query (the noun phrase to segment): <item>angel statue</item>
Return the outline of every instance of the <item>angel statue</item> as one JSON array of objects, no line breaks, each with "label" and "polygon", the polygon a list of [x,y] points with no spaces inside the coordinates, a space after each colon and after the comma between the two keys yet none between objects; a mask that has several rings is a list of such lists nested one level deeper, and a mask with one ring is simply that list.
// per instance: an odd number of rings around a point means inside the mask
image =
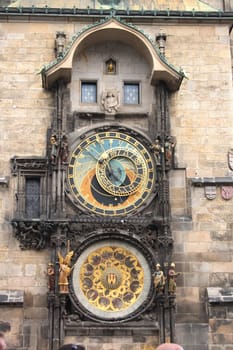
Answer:
[{"label": "angel statue", "polygon": [[71,259],[74,253],[73,251],[69,251],[69,249],[66,250],[68,251],[65,257],[64,258],[58,250],[58,255],[60,267],[59,272],[59,281],[60,293],[68,293],[68,277],[69,277],[72,270],[71,266]]}]

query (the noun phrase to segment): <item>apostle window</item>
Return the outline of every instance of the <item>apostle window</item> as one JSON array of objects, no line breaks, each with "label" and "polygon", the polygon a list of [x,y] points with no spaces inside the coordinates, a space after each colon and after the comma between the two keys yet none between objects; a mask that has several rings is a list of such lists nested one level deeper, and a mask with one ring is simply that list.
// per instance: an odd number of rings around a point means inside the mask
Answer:
[{"label": "apostle window", "polygon": [[90,104],[98,102],[97,101],[97,83],[92,81],[85,81],[81,82],[81,101],[82,103],[86,103]]},{"label": "apostle window", "polygon": [[140,88],[139,83],[129,82],[124,82],[124,104],[139,104],[140,102]]}]

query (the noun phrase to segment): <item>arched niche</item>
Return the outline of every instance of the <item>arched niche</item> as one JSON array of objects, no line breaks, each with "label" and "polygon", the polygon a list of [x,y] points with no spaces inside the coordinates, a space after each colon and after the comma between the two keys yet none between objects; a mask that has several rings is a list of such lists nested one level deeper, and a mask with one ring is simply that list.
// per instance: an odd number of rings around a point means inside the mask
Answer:
[{"label": "arched niche", "polygon": [[131,25],[123,23],[114,18],[110,19],[88,27],[77,34],[62,56],[61,56],[55,61],[44,67],[41,72],[42,76],[43,87],[47,89],[51,88],[56,81],[61,79],[68,83],[71,81],[73,61],[78,54],[87,47],[92,45],[110,40],[115,41],[120,41],[134,47],[147,61],[150,67],[150,80],[152,85],[156,85],[157,82],[164,81],[169,91],[174,91],[178,90],[181,84],[184,74],[176,69],[168,63],[155,47],[152,41],[141,31]]}]

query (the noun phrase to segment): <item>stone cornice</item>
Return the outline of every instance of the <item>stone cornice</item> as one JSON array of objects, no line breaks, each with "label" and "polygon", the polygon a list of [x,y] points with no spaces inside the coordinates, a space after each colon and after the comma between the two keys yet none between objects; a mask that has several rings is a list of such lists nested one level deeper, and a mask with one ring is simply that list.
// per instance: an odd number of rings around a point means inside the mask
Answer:
[{"label": "stone cornice", "polygon": [[186,21],[222,21],[232,22],[233,18],[233,12],[215,11],[187,11],[163,10],[128,10],[106,9],[87,9],[67,8],[51,8],[47,6],[43,7],[35,7],[0,7],[0,18],[2,19],[5,17],[9,18],[16,16],[23,19],[28,16],[28,19],[35,20],[39,17],[56,17],[57,20],[62,17],[83,18],[95,18],[97,19],[112,15],[133,20],[148,20],[159,21],[164,19],[168,20],[181,22]]},{"label": "stone cornice", "polygon": [[233,185],[233,177],[231,176],[227,176],[223,177],[199,177],[191,178],[191,182],[193,186],[198,186],[215,185]]},{"label": "stone cornice", "polygon": [[207,287],[207,292],[208,302],[211,303],[216,304],[229,303],[233,303],[233,288],[231,287],[209,287],[208,289]]}]

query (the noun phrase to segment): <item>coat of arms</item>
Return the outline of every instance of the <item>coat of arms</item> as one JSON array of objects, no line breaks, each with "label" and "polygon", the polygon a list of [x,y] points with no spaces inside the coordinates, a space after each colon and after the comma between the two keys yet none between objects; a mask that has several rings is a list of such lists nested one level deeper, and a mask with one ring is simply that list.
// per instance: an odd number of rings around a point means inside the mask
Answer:
[{"label": "coat of arms", "polygon": [[216,186],[214,185],[207,185],[209,186],[205,186],[205,195],[207,199],[212,200],[216,198]]},{"label": "coat of arms", "polygon": [[232,198],[233,196],[233,186],[222,186],[221,189],[221,194],[223,199],[228,200]]},{"label": "coat of arms", "polygon": [[115,89],[109,89],[111,90],[106,90],[103,92],[102,99],[101,104],[102,102],[102,106],[106,113],[111,114],[113,114],[117,112],[119,107],[119,92]]}]

